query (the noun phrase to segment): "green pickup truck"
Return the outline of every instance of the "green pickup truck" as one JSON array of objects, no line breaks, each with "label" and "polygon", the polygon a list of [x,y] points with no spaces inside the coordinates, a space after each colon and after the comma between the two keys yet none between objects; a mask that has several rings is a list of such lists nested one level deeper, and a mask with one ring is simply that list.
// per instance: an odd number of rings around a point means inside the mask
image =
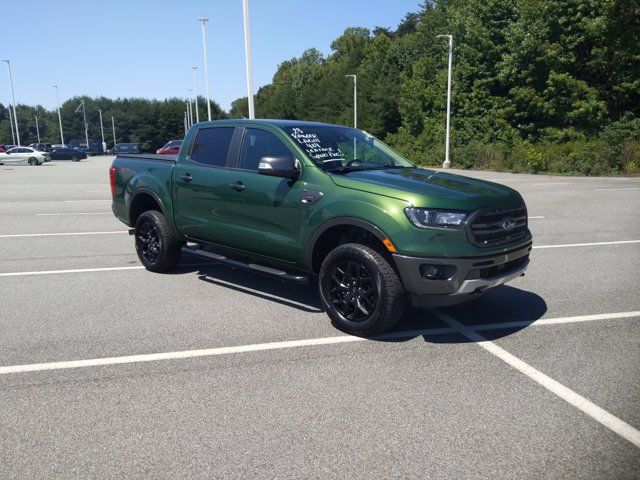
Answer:
[{"label": "green pickup truck", "polygon": [[116,157],[110,169],[113,214],[131,228],[140,262],[151,272],[166,272],[176,268],[183,253],[301,284],[317,277],[321,302],[336,327],[357,335],[371,335],[390,328],[401,316],[408,298],[417,300],[419,305],[447,306],[477,298],[482,292],[524,274],[532,245],[525,204],[519,193],[507,186],[417,167],[385,144],[363,131],[338,125],[286,120],[225,120],[195,124],[189,131],[176,158],[163,155],[124,155]]}]

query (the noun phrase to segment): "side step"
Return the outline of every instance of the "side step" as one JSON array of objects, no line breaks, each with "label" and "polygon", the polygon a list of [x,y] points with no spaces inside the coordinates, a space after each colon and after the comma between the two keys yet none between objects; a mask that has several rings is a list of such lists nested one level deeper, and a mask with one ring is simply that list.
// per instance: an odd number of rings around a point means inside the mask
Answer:
[{"label": "side step", "polygon": [[252,272],[264,274],[287,281],[299,284],[305,284],[309,283],[309,279],[307,275],[293,274],[273,268],[253,263],[250,263],[235,259],[219,254],[207,251],[197,247],[186,246],[182,248],[182,253],[191,255],[208,260],[221,263]]}]

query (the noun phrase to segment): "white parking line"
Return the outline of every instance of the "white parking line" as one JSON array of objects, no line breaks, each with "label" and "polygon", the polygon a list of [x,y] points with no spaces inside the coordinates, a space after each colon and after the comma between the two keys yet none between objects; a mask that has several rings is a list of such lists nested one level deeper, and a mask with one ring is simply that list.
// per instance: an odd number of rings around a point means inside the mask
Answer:
[{"label": "white parking line", "polygon": [[125,230],[126,231],[108,231],[86,232],[72,232],[50,233],[17,234],[1,235],[0,234],[0,238],[9,238],[32,237],[37,237],[60,236],[66,236],[89,235],[98,235],[119,234],[129,233]]},{"label": "white parking line", "polygon": [[70,212],[68,213],[38,213],[34,215],[37,216],[63,216],[84,215],[100,215],[113,214],[113,212]]},{"label": "white parking line", "polygon": [[545,186],[549,185],[553,186],[558,185],[570,185],[573,183],[569,182],[546,182],[544,183],[535,183],[531,185],[536,186]]},{"label": "white parking line", "polygon": [[543,216],[529,216],[528,219],[544,219],[547,217]]},{"label": "white parking line", "polygon": [[640,187],[630,187],[626,188],[611,188],[595,189],[595,191],[614,191],[633,190],[640,190]]},{"label": "white parking line", "polygon": [[590,246],[608,245],[627,244],[631,244],[640,243],[640,240],[625,240],[623,241],[608,241],[604,242],[584,243],[569,244],[549,245],[533,246],[533,249],[538,249],[561,248],[577,247]]},{"label": "white parking line", "polygon": [[575,407],[636,446],[640,448],[640,431],[593,403],[587,399],[538,370],[482,336],[475,331],[440,311],[433,310],[438,318],[453,328],[457,329],[464,336],[536,382],[540,385]]},{"label": "white parking line", "polygon": [[605,314],[599,314],[579,316],[541,319],[532,322],[528,321],[500,322],[488,324],[471,325],[467,327],[477,331],[503,329],[519,328],[532,326],[551,325],[602,320],[620,319],[640,317],[640,311],[631,311],[629,312],[624,312]]},{"label": "white parking line", "polygon": [[[486,329],[485,326],[492,326],[496,324],[485,324],[465,326],[456,322],[456,326],[393,332],[381,335],[371,340],[365,338],[346,335],[297,340],[205,349],[144,354],[81,360],[64,361],[6,366],[0,367],[0,375],[9,374],[112,365],[157,361],[183,359],[231,354],[283,349],[364,341],[367,340],[374,341],[407,338],[455,333],[461,333],[465,330],[472,331]],[[640,311],[573,317],[563,317],[538,321],[538,325],[569,323],[589,320],[635,317],[640,317]],[[438,311],[433,311],[436,316],[445,315]],[[528,325],[537,322],[524,322]]]},{"label": "white parking line", "polygon": [[50,275],[55,274],[76,273],[98,272],[109,271],[134,270],[144,269],[146,267],[140,266],[128,266],[124,267],[108,267],[100,268],[78,269],[57,270],[41,271],[12,272],[0,273],[0,277],[26,276],[39,275]]},{"label": "white parking line", "polygon": [[89,199],[87,200],[64,200],[65,203],[77,203],[96,202],[110,202],[113,200],[109,199],[103,199],[105,200],[99,199]]}]

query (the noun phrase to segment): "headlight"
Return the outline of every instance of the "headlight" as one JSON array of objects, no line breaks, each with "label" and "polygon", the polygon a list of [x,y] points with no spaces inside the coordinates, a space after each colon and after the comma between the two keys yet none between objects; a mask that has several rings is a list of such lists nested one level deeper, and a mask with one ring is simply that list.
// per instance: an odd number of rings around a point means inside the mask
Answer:
[{"label": "headlight", "polygon": [[468,216],[468,213],[462,212],[447,211],[412,207],[406,207],[404,211],[409,220],[417,227],[422,228],[430,228],[459,231],[463,230],[463,223]]}]

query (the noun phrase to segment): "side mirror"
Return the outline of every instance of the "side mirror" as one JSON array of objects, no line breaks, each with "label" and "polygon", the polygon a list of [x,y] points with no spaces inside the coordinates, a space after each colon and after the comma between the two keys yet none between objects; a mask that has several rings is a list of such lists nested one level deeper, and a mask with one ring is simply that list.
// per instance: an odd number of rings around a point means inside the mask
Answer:
[{"label": "side mirror", "polygon": [[258,167],[258,173],[265,175],[288,178],[291,179],[297,179],[300,173],[296,167],[294,158],[291,156],[265,156],[260,159]]}]

